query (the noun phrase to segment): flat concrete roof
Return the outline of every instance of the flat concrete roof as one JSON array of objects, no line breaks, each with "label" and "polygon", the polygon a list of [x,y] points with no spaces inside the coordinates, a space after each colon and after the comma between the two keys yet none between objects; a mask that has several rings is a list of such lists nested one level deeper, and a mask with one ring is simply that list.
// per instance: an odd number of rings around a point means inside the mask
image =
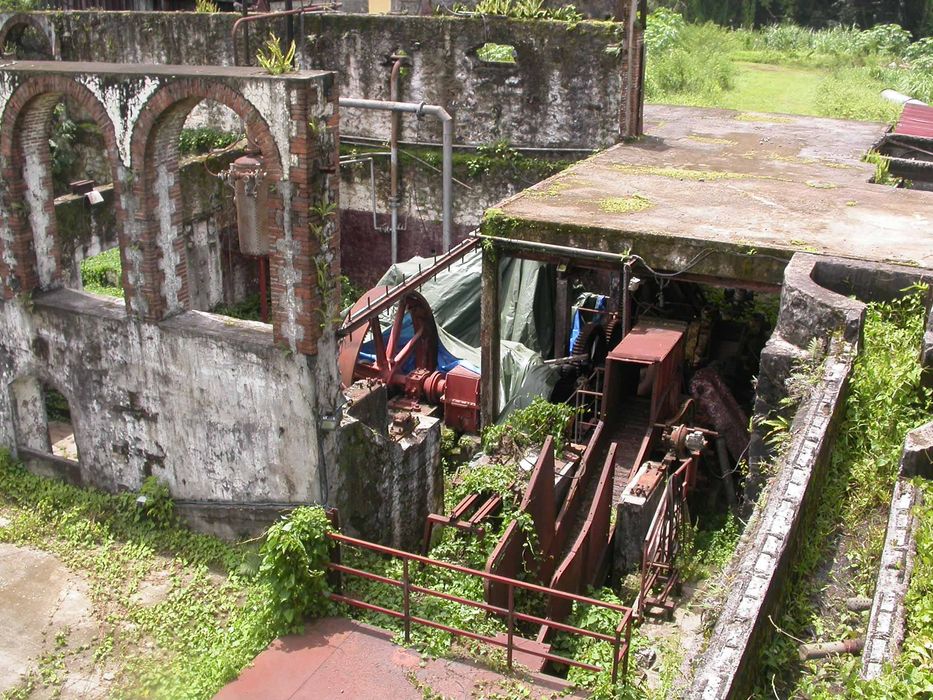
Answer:
[{"label": "flat concrete roof", "polygon": [[483,234],[622,254],[629,250],[659,269],[678,270],[690,265],[691,274],[780,285],[784,265],[794,252],[802,251],[933,269],[933,193],[871,184],[874,166],[860,160],[883,136],[887,125],[801,116],[742,113],[726,110],[654,105],[645,107],[646,136],[637,142],[614,146],[507,200],[488,212]]}]

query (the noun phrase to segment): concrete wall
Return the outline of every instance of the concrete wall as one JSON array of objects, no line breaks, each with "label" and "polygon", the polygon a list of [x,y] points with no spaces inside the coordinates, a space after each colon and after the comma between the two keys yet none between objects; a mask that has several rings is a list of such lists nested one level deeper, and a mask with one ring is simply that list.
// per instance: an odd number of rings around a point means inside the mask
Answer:
[{"label": "concrete wall", "polygon": [[127,316],[121,302],[65,289],[35,296],[30,305],[9,301],[0,308],[0,387],[0,444],[42,446],[22,442],[22,436],[36,433],[21,421],[45,418],[39,412],[14,413],[12,383],[33,377],[59,390],[69,400],[84,483],[109,490],[134,489],[151,473],[167,481],[173,496],[182,499],[307,502],[320,499],[318,438],[315,380],[307,357],[288,353],[274,345],[270,326],[190,311],[158,324],[139,325]]},{"label": "concrete wall", "polygon": [[768,489],[764,502],[757,505],[755,523],[747,529],[739,546],[743,553],[729,570],[735,574],[722,612],[697,667],[686,696],[692,700],[745,697],[755,677],[755,661],[759,645],[773,632],[767,620],[780,600],[781,584],[790,567],[800,540],[805,534],[805,526],[829,462],[836,429],[842,415],[848,379],[854,359],[854,347],[845,341],[835,344],[826,360],[820,385],[800,406],[790,432],[794,437],[786,455],[778,465],[778,472]]},{"label": "concrete wall", "polygon": [[[389,231],[376,229],[373,224],[370,168],[368,162],[341,166],[341,270],[358,286],[367,288],[376,282],[391,264],[391,237]],[[549,163],[561,163],[570,158],[581,157],[582,153],[563,153],[560,161],[520,157],[511,162],[509,158],[491,159],[487,173],[471,174],[468,163],[478,154],[458,150],[455,154],[453,196],[453,243],[458,242],[479,225],[484,210],[544,177]],[[442,190],[440,173],[402,153],[400,171],[400,203],[399,224],[406,229],[399,232],[399,260],[409,260],[413,255],[430,256],[442,253]],[[377,226],[387,229],[390,223],[388,157],[378,157],[375,162]],[[432,158],[439,163],[441,150],[402,147],[422,159]]]},{"label": "concrete wall", "polygon": [[910,583],[916,551],[916,531],[918,524],[914,508],[922,500],[922,491],[911,480],[915,477],[933,478],[933,421],[910,432],[906,438],[900,465],[900,472],[894,488],[871,612],[863,651],[862,676],[867,679],[876,678],[882,674],[886,663],[893,663],[899,654],[904,639],[906,615],[905,599]]},{"label": "concrete wall", "polygon": [[[508,20],[503,18],[415,17],[336,14],[298,18],[295,22],[295,36],[308,38],[299,42],[299,65],[304,68],[335,70],[338,75],[340,95],[387,100],[391,54],[404,50],[412,60],[401,81],[402,100],[444,105],[456,120],[455,138],[459,142],[479,144],[504,139],[521,146],[605,147],[618,139],[623,87],[624,59],[607,53],[605,49],[622,41],[620,23],[583,22],[573,26],[561,22]],[[234,65],[231,31],[236,14],[71,12],[67,13],[32,13],[48,32],[61,60],[184,65]],[[384,113],[346,113],[340,129],[348,134],[387,138],[390,124]],[[271,30],[284,37],[285,24],[282,19],[251,24],[249,50],[240,36],[237,44],[240,61],[255,63],[255,51]],[[516,64],[489,64],[478,60],[475,51],[486,42],[514,45],[517,53]],[[403,139],[440,142],[440,129],[429,119],[422,120],[403,119]],[[12,16],[0,13],[0,33]]]},{"label": "concrete wall", "polygon": [[[899,291],[922,278],[921,270],[892,266],[876,266],[849,260],[796,254],[787,266],[777,327],[762,354],[755,409],[759,419],[775,411],[786,392],[785,381],[792,372],[795,359],[802,356],[815,337],[821,350],[827,352],[820,383],[802,399],[792,420],[790,445],[784,454],[775,458],[775,474],[763,492],[764,475],[752,467],[746,496],[758,501],[738,548],[738,553],[725,575],[731,583],[725,604],[704,651],[694,659],[694,674],[687,683],[684,695],[692,700],[745,697],[755,678],[757,651],[774,631],[767,618],[780,603],[781,583],[793,562],[816,503],[830,460],[835,431],[843,415],[848,378],[859,346],[866,301],[892,299]],[[760,429],[755,431],[760,460],[766,457]]]}]

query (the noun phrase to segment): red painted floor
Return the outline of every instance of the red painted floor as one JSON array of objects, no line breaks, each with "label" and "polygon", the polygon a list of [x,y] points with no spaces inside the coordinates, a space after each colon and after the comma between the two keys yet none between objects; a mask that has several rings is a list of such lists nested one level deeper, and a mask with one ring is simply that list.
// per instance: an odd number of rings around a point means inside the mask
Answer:
[{"label": "red painted floor", "polygon": [[510,678],[468,662],[438,659],[423,661],[418,653],[393,644],[389,632],[344,618],[328,618],[311,623],[304,634],[278,639],[232,682],[215,695],[215,700],[310,700],[340,698],[384,698],[388,700],[421,700],[431,692],[450,700],[472,700],[502,694],[520,684],[530,690],[528,698],[587,697],[582,694],[567,694],[568,686],[562,680],[536,674]]}]

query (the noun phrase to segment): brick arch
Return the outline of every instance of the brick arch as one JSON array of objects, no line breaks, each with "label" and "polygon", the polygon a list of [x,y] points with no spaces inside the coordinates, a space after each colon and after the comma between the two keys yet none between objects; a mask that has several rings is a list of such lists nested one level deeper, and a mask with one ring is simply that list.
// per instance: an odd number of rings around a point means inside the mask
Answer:
[{"label": "brick arch", "polygon": [[[146,319],[156,321],[191,307],[186,245],[182,228],[183,196],[178,178],[179,168],[179,140],[186,118],[198,103],[210,100],[228,107],[243,120],[248,138],[262,153],[265,168],[272,183],[283,179],[282,158],[268,124],[256,108],[238,92],[221,82],[199,79],[180,79],[163,86],[145,104],[133,130],[130,149],[131,166],[138,175],[134,188],[135,200],[142,211],[154,213],[144,219],[137,233],[139,246],[142,251],[141,281],[146,299]],[[269,236],[272,247],[284,234],[282,223],[283,199],[280,187],[269,198]],[[274,255],[269,266],[275,267]],[[276,302],[273,290],[273,307]]]},{"label": "brick arch", "polygon": [[45,42],[46,54],[44,58],[51,60],[57,57],[57,53],[54,40],[48,31],[36,17],[32,15],[23,13],[18,13],[11,16],[0,27],[0,55],[2,55],[7,42],[11,37],[16,36],[15,31],[22,31],[27,28],[33,28],[44,38]]},{"label": "brick arch", "polygon": [[[115,214],[118,230],[122,230],[125,217],[121,202],[121,184],[119,174],[119,160],[114,126],[101,103],[88,88],[69,78],[55,74],[30,77],[18,86],[4,105],[0,125],[0,211],[8,214],[8,230],[0,242],[0,273],[2,277],[4,298],[39,289],[57,288],[62,284],[60,248],[54,206],[49,139],[51,112],[62,97],[69,97],[79,104],[100,128],[111,170],[115,196]],[[121,235],[121,258],[125,264],[123,239]],[[130,303],[130,290],[126,289],[126,302]]]}]

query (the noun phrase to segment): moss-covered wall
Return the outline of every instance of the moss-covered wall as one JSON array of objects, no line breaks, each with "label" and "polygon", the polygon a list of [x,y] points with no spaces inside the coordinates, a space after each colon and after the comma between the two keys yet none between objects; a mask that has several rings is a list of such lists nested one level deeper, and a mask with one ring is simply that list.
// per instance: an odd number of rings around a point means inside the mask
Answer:
[{"label": "moss-covered wall", "polygon": [[[300,17],[294,21],[301,67],[335,70],[340,77],[340,95],[387,100],[391,56],[402,50],[412,61],[401,78],[401,100],[441,104],[455,117],[457,142],[478,144],[503,139],[520,146],[593,148],[606,146],[618,140],[624,59],[605,49],[622,41],[621,24],[602,22],[521,21],[495,17],[434,17],[335,14]],[[233,65],[232,29],[236,14],[71,12],[67,13],[40,13],[54,34],[62,60],[176,64]],[[384,113],[346,110],[341,122],[342,133],[383,138],[389,135],[389,120]],[[270,30],[284,36],[284,19],[249,23],[249,52],[241,32],[236,43],[239,60],[255,64],[255,50]],[[440,141],[440,128],[434,119],[403,118],[403,139]],[[475,53],[485,42],[514,45],[517,60],[512,64],[484,63]]]}]

